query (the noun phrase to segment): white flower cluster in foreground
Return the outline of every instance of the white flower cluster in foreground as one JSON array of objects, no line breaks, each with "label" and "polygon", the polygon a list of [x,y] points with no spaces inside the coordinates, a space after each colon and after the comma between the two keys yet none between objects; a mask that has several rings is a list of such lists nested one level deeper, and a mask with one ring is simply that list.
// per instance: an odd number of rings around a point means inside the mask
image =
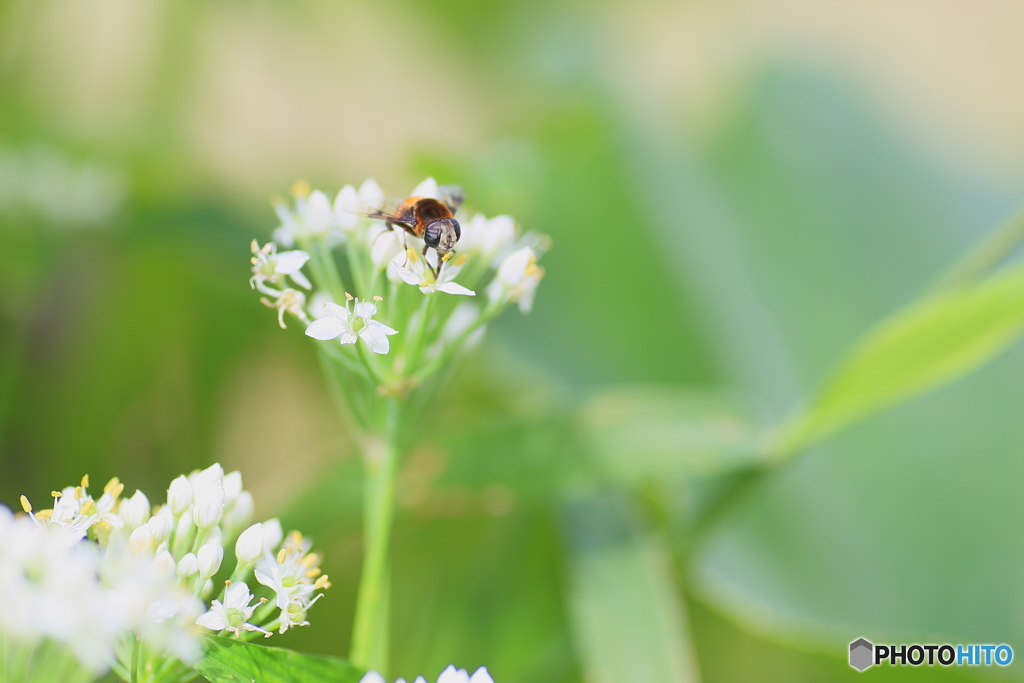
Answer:
[{"label": "white flower cluster in foreground", "polygon": [[[470,676],[466,670],[456,668],[450,664],[438,677],[437,683],[494,683],[486,668],[481,666]],[[370,671],[361,678],[360,683],[387,683],[382,675],[374,671]],[[412,683],[428,683],[424,677],[418,676]],[[405,683],[404,679],[400,678],[394,683]]]},{"label": "white flower cluster in foreground", "polygon": [[[330,584],[319,569],[320,556],[310,552],[310,542],[294,531],[285,539],[277,519],[250,525],[254,499],[243,487],[240,472],[225,473],[218,463],[207,469],[176,478],[168,487],[166,503],[154,508],[141,490],[122,498],[124,487],[116,478],[109,482],[98,499],[90,495],[88,476],[77,486],[53,492],[54,508],[34,511],[28,499],[22,496],[23,516],[0,506],[0,644],[10,656],[0,663],[0,679],[46,681],[51,671],[34,680],[32,668],[42,666],[41,648],[60,646],[93,674],[112,668],[123,680],[145,680],[154,683],[191,680],[196,674],[187,666],[199,656],[198,637],[205,630],[237,635],[252,631],[264,635],[307,624],[307,610]],[[246,582],[254,578],[255,594]]]},{"label": "white flower cluster in foreground", "polygon": [[[412,376],[423,380],[509,304],[517,304],[523,314],[531,310],[536,290],[545,272],[536,262],[550,244],[548,237],[534,233],[521,234],[510,216],[489,217],[460,210],[455,214],[462,232],[453,252],[442,258],[432,249],[423,254],[424,242],[397,226],[390,230],[384,220],[361,217],[359,207],[392,207],[402,203],[402,198],[390,200],[373,180],[368,180],[358,189],[346,185],[332,202],[326,194],[301,182],[293,189],[295,200],[292,208],[279,201],[275,207],[281,224],[273,233],[274,242],[261,246],[253,241],[251,285],[265,296],[260,301],[277,311],[280,325],[284,328],[286,313],[307,326],[306,334],[321,341],[337,339],[344,348],[337,358],[342,364],[365,363],[366,374],[382,385]],[[478,289],[486,293],[484,303],[458,307],[443,300],[428,302],[442,294],[476,298]],[[413,189],[409,196],[446,199],[433,178],[429,178]],[[395,356],[389,367],[361,358],[353,347],[361,343],[374,354]],[[316,290],[308,305],[305,290]],[[276,242],[291,250],[279,252]],[[344,271],[338,268],[339,261],[346,264]]]}]

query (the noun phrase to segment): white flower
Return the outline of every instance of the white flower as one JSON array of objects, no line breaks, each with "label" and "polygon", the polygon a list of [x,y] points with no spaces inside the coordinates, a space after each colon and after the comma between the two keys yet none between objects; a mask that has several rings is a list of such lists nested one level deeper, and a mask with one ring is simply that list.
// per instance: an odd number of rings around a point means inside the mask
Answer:
[{"label": "white flower", "polygon": [[477,257],[489,264],[494,264],[499,259],[503,258],[512,247],[517,231],[514,220],[507,215],[503,215],[488,219],[482,214],[476,214],[468,221],[462,222],[462,233],[459,243],[460,251]]},{"label": "white flower", "polygon": [[452,281],[459,274],[466,259],[464,255],[458,257],[451,261],[443,261],[436,279],[432,270],[411,248],[406,253],[406,265],[401,264],[398,260],[392,260],[390,266],[393,272],[405,283],[418,286],[423,294],[431,294],[438,291],[456,295],[474,296],[475,292]]},{"label": "white flower", "polygon": [[258,582],[274,591],[276,598],[276,605],[280,610],[280,629],[283,634],[290,627],[308,625],[306,614],[310,606],[322,597],[322,593],[314,595],[316,591],[330,587],[327,575],[321,575],[319,567],[320,556],[309,552],[311,543],[297,532],[292,532],[284,546],[275,558],[267,553],[257,566],[255,575]]},{"label": "white flower", "polygon": [[193,489],[193,496],[194,500],[192,510],[194,523],[200,530],[207,530],[218,524],[222,517],[225,497],[223,486],[219,484],[201,482],[197,482]]},{"label": "white flower", "polygon": [[222,523],[226,531],[231,535],[235,533],[240,529],[248,525],[252,518],[254,510],[254,503],[252,495],[247,491],[242,491],[234,501],[230,507],[225,510],[222,520]]},{"label": "white flower", "polygon": [[192,553],[187,553],[177,562],[176,571],[177,575],[182,578],[189,578],[199,573],[199,568],[198,559],[196,555]]},{"label": "white flower", "polygon": [[371,206],[380,202],[386,197],[378,184],[372,179],[367,179],[361,186],[358,191],[350,185],[343,187],[336,197],[333,206],[333,217],[335,222],[344,234],[353,241],[363,244],[369,228],[375,221],[353,214],[352,210],[361,205]]},{"label": "white flower", "polygon": [[[146,524],[152,532],[155,545],[159,545],[169,538],[173,522],[173,518],[167,509],[163,508],[160,513],[151,517]],[[167,510],[167,515],[163,511]]]},{"label": "white flower", "polygon": [[258,604],[249,606],[253,598],[245,582],[236,582],[227,587],[224,604],[217,600],[212,601],[211,610],[199,616],[194,623],[214,631],[221,631],[225,630],[233,632],[237,635],[243,630],[260,632],[269,636],[270,632],[248,622]]},{"label": "white flower", "polygon": [[147,554],[153,550],[155,546],[153,533],[151,528],[147,525],[141,525],[131,533],[129,541],[129,546],[132,552],[138,555]]},{"label": "white flower", "polygon": [[381,225],[373,230],[370,238],[371,248],[371,259],[375,267],[379,269],[387,267],[390,261],[402,253],[404,246],[403,236],[399,232],[400,228],[389,228],[385,225]]},{"label": "white flower", "polygon": [[167,500],[172,514],[176,516],[184,512],[192,503],[192,485],[183,474],[172,481],[168,491],[168,495]]},{"label": "white flower", "polygon": [[262,556],[264,551],[264,539],[262,529],[262,524],[256,523],[240,534],[235,545],[235,554],[239,563],[248,565],[254,562]]},{"label": "white flower", "polygon": [[210,578],[218,572],[221,566],[224,554],[224,550],[219,542],[208,542],[200,547],[197,554],[198,570],[200,575],[204,578]]},{"label": "white flower", "polygon": [[533,248],[525,247],[512,253],[503,260],[494,279],[488,287],[488,295],[492,304],[501,304],[509,301],[518,303],[521,312],[528,313],[531,309],[536,288],[544,274],[544,269],[536,265],[536,256]]},{"label": "white flower", "polygon": [[263,523],[263,533],[265,546],[265,550],[274,553],[283,539],[283,530],[280,522],[276,517]]},{"label": "white flower", "polygon": [[137,490],[133,496],[121,502],[119,508],[119,515],[127,528],[133,530],[147,522],[150,516],[151,507],[148,499],[143,492]]},{"label": "white flower", "polygon": [[[456,669],[453,665],[449,665],[438,677],[437,683],[494,683],[485,667],[478,668],[471,677],[465,669]],[[358,683],[386,683],[386,679],[375,671],[368,671]],[[413,683],[428,683],[422,676],[418,676]],[[405,683],[404,679],[399,678],[395,683]]]},{"label": "white flower", "polygon": [[251,246],[253,255],[251,259],[253,275],[250,279],[250,286],[265,294],[277,298],[282,292],[266,286],[266,282],[276,286],[283,286],[287,275],[297,284],[306,289],[311,289],[312,285],[300,270],[311,257],[306,252],[297,250],[278,253],[276,245],[273,241],[266,244],[261,248],[255,239]]},{"label": "white flower", "polygon": [[389,351],[388,335],[397,334],[397,331],[379,322],[372,320],[372,316],[376,314],[376,305],[369,302],[355,300],[354,310],[349,310],[348,305],[344,307],[326,302],[322,305],[328,310],[329,315],[314,321],[306,330],[306,335],[319,340],[329,340],[340,337],[340,344],[355,344],[360,337],[374,353],[385,354]]},{"label": "white flower", "polygon": [[273,299],[261,296],[260,303],[270,308],[276,309],[278,316],[279,326],[283,329],[287,328],[284,321],[285,314],[289,313],[308,325],[309,321],[305,311],[306,299],[304,294],[297,290],[290,288],[286,288]]},{"label": "white flower", "polygon": [[324,193],[318,190],[310,193],[308,185],[301,181],[292,189],[295,196],[295,211],[291,210],[281,202],[276,202],[274,208],[282,224],[273,233],[273,239],[287,247],[293,246],[297,240],[314,239],[324,239],[329,248],[341,242],[342,236],[336,229],[336,224],[329,199]]}]

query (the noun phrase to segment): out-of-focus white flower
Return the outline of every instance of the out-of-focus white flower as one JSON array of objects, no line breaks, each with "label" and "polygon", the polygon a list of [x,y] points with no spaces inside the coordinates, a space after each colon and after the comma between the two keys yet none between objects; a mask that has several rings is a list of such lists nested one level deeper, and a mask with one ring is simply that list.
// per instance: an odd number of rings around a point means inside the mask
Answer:
[{"label": "out-of-focus white flower", "polygon": [[222,482],[225,493],[225,505],[229,506],[233,504],[235,500],[243,491],[242,477],[241,472],[236,470],[224,475]]},{"label": "out-of-focus white flower", "polygon": [[260,302],[264,305],[277,311],[279,324],[282,329],[286,329],[287,327],[284,321],[284,317],[287,312],[308,325],[309,321],[305,311],[306,297],[302,292],[291,288],[286,288],[273,299],[266,297],[261,297]]},{"label": "out-of-focus white flower", "polygon": [[475,292],[453,281],[460,271],[466,260],[465,255],[460,255],[453,260],[443,261],[436,279],[432,270],[426,263],[414,250],[410,249],[406,253],[406,262],[403,266],[397,259],[390,262],[390,269],[405,283],[418,286],[423,294],[431,294],[438,291],[456,295],[474,296]]},{"label": "out-of-focus white flower", "polygon": [[495,278],[488,287],[488,295],[492,304],[500,304],[509,301],[518,303],[521,312],[527,313],[531,310],[536,288],[544,274],[544,269],[536,265],[536,255],[532,248],[525,247],[512,253],[502,261]]},{"label": "out-of-focus white flower", "polygon": [[159,514],[151,517],[146,523],[152,532],[154,544],[158,545],[168,540],[171,530],[171,526],[173,519],[170,515]]},{"label": "out-of-focus white flower", "polygon": [[311,192],[309,186],[303,181],[299,181],[293,188],[295,203],[294,210],[290,209],[281,201],[274,201],[274,208],[282,224],[273,233],[273,239],[287,247],[291,247],[298,241],[323,239],[328,247],[336,246],[342,239],[342,234],[338,232],[330,201],[324,193],[318,190]]},{"label": "out-of-focus white flower", "polygon": [[400,229],[389,228],[385,225],[381,225],[371,231],[371,259],[375,267],[379,269],[387,267],[390,261],[402,253],[404,246],[403,236],[397,231]]},{"label": "out-of-focus white flower", "polygon": [[376,304],[368,302],[355,300],[354,310],[327,302],[323,304],[330,315],[314,321],[306,330],[306,335],[322,341],[340,338],[340,344],[355,344],[360,337],[375,354],[386,354],[389,350],[388,335],[397,334],[397,331],[377,321],[372,320],[372,316],[376,314]]},{"label": "out-of-focus white flower", "polygon": [[480,259],[489,264],[493,264],[505,256],[512,247],[516,237],[517,229],[514,221],[510,216],[502,215],[489,219],[478,213],[469,220],[461,223],[462,234],[458,244],[460,251]]},{"label": "out-of-focus white flower", "polygon": [[194,502],[192,507],[193,521],[200,530],[207,530],[218,524],[222,517],[224,504],[224,488],[219,484],[197,482],[193,491]]},{"label": "out-of-focus white flower", "polygon": [[330,584],[327,575],[322,575],[319,568],[320,556],[309,552],[311,543],[297,532],[292,532],[284,546],[274,558],[268,554],[258,563],[255,573],[257,581],[272,590],[276,596],[276,604],[280,611],[280,629],[283,634],[290,627],[308,625],[306,614],[310,606],[322,597],[322,593],[314,595],[319,590],[328,588]]},{"label": "out-of-focus white flower", "polygon": [[238,562],[247,565],[253,563],[263,555],[264,549],[264,539],[262,529],[262,524],[256,523],[248,528],[238,536],[235,546],[235,554]]},{"label": "out-of-focus white flower", "polygon": [[249,524],[252,518],[254,510],[254,504],[252,496],[248,491],[242,491],[235,499],[232,505],[225,510],[222,520],[222,524],[229,535],[233,535]]},{"label": "out-of-focus white flower", "polygon": [[283,530],[280,522],[277,518],[273,518],[263,523],[263,533],[265,545],[265,549],[271,553],[275,553],[283,540]]},{"label": "out-of-focus white flower", "polygon": [[149,520],[151,508],[149,501],[143,492],[137,490],[133,496],[121,502],[119,508],[118,513],[127,529],[133,530],[145,523]]},{"label": "out-of-focus white flower", "polygon": [[248,622],[259,603],[250,606],[254,596],[249,592],[247,584],[243,582],[236,582],[227,587],[224,604],[217,600],[212,601],[211,610],[199,616],[194,623],[214,631],[229,631],[239,635],[242,630],[262,632],[268,636],[272,635],[266,630]]},{"label": "out-of-focus white flower", "polygon": [[286,276],[305,289],[311,289],[312,285],[300,270],[310,258],[306,252],[297,250],[278,253],[275,242],[270,242],[261,247],[254,239],[251,246],[253,255],[251,259],[253,276],[249,279],[251,286],[263,293],[276,298],[281,295],[281,291],[267,287],[267,283],[279,287],[283,287]]},{"label": "out-of-focus white flower", "polygon": [[225,476],[221,463],[214,463],[214,464],[202,470],[197,470],[190,474],[189,479],[194,487],[203,484],[215,484],[223,487]]},{"label": "out-of-focus white flower", "polygon": [[[438,677],[437,683],[494,683],[486,668],[480,666],[471,677],[465,669],[456,669],[453,665],[449,665]],[[370,671],[363,676],[359,683],[386,683],[386,679],[375,671]],[[413,683],[428,683],[424,677],[418,676]],[[404,679],[400,678],[394,683],[405,683]]]},{"label": "out-of-focus white flower", "polygon": [[142,525],[137,528],[131,533],[129,541],[129,546],[132,552],[137,555],[142,555],[150,553],[155,548],[154,538],[152,530],[148,525]]},{"label": "out-of-focus white flower", "polygon": [[198,557],[193,553],[186,553],[178,562],[176,568],[177,575],[182,578],[189,578],[198,574],[199,570]]},{"label": "out-of-focus white flower", "polygon": [[198,549],[197,557],[199,573],[203,578],[212,578],[219,570],[223,560],[224,550],[219,542],[207,542]]},{"label": "out-of-focus white flower", "polygon": [[176,516],[182,514],[192,503],[192,485],[183,474],[172,481],[168,490],[168,504],[172,514]]},{"label": "out-of-focus white flower", "polygon": [[358,243],[366,244],[367,232],[373,221],[351,212],[360,206],[370,206],[378,203],[385,198],[384,192],[373,179],[367,179],[357,190],[348,184],[340,190],[333,204],[333,213],[334,221],[345,235],[351,240]]}]

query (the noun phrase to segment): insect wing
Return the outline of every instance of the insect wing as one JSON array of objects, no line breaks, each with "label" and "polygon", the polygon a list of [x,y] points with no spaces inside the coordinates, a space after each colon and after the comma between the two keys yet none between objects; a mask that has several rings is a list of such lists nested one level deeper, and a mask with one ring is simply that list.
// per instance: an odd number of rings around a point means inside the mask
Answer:
[{"label": "insect wing", "polygon": [[462,187],[457,185],[446,185],[438,187],[438,192],[439,198],[449,209],[454,215],[465,200],[465,193]]},{"label": "insect wing", "polygon": [[355,215],[401,223],[410,223],[414,222],[412,211],[405,200],[398,198],[387,198],[368,202],[355,202],[341,207],[346,211]]}]

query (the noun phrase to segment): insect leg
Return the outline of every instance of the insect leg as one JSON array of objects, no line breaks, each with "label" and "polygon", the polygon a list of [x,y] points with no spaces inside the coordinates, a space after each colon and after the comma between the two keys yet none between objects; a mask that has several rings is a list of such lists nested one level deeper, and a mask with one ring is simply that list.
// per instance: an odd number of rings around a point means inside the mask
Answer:
[{"label": "insect leg", "polygon": [[424,261],[427,266],[433,272],[436,281],[437,276],[438,278],[440,268],[439,265],[437,267],[431,266],[427,257],[427,252],[430,247],[425,245],[423,249],[423,255]]}]

